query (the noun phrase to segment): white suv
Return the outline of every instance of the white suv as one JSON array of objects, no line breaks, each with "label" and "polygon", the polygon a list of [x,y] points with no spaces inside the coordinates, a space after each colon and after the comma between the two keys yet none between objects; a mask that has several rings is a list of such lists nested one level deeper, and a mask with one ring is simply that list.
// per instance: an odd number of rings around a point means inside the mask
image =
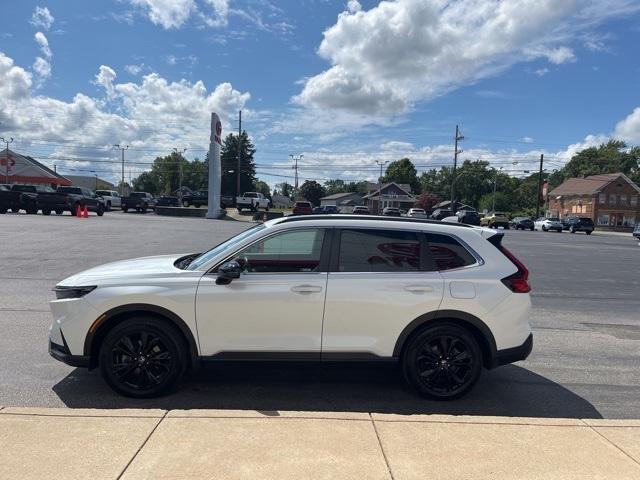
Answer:
[{"label": "white suv", "polygon": [[528,270],[501,245],[503,233],[478,227],[419,220],[352,215],[286,217],[259,224],[202,254],[155,256],[111,263],[69,277],[55,287],[57,299],[50,303],[53,314],[49,348],[52,356],[73,366],[99,368],[110,386],[123,395],[148,398],[165,392],[178,383],[186,370],[207,361],[234,360],[399,361],[409,383],[425,396],[438,399],[453,399],[468,391],[478,379],[482,367],[490,368],[527,358],[532,348]]}]

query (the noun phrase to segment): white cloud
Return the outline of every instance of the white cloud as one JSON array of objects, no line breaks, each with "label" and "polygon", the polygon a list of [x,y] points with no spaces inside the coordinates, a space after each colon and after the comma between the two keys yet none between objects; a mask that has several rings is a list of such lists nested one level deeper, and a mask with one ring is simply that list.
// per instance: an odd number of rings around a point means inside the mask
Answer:
[{"label": "white cloud", "polygon": [[54,22],[54,18],[47,7],[42,7],[36,6],[31,18],[30,23],[37,28],[41,28],[48,31]]},{"label": "white cloud", "polygon": [[358,0],[349,0],[347,4],[347,8],[350,13],[354,13],[358,12],[362,10],[362,6]]},{"label": "white cloud", "polygon": [[525,143],[534,143],[535,139],[531,137],[527,136],[523,137],[520,140]]},{"label": "white cloud", "polygon": [[46,60],[41,57],[37,57],[32,67],[34,71],[37,75],[43,79],[50,77],[51,73],[51,64]]},{"label": "white cloud", "polygon": [[545,75],[551,71],[547,68],[545,67],[534,70],[536,71],[533,72],[540,77],[544,76]]},{"label": "white cloud", "polygon": [[[458,88],[495,75],[517,63],[541,59],[557,64],[575,61],[575,55],[569,44],[584,32],[611,16],[640,10],[640,4],[627,0],[578,0],[563,2],[555,0],[398,0],[381,2],[369,11],[341,12],[336,23],[325,31],[317,53],[332,64],[327,70],[309,78],[299,95],[293,97],[292,102],[312,112],[322,112],[328,109],[339,112],[346,112],[367,124],[376,123],[380,119],[409,112],[415,103],[430,100]],[[602,3],[609,3],[612,8],[602,8]]]},{"label": "white cloud", "polygon": [[615,130],[614,135],[628,143],[640,144],[640,107],[637,107],[624,119],[617,124]]},{"label": "white cloud", "polygon": [[181,27],[189,18],[196,7],[194,0],[129,0],[134,5],[143,8],[147,14],[152,23],[159,25],[166,29],[172,29]]},{"label": "white cloud", "polygon": [[207,26],[216,28],[227,26],[228,22],[229,8],[229,0],[205,0],[206,2],[212,10],[213,15],[209,15],[206,13],[201,13],[201,17]]},{"label": "white cloud", "polygon": [[144,63],[140,64],[137,64],[125,65],[125,70],[130,74],[136,76],[140,74],[143,70],[145,67]]},{"label": "white cloud", "polygon": [[[21,142],[14,147],[38,158],[47,157],[87,160],[83,163],[67,160],[56,161],[64,174],[66,168],[112,169],[114,173],[100,173],[108,179],[118,180],[118,163],[108,163],[116,158],[112,148],[113,143],[125,143],[131,146],[128,156],[134,177],[148,166],[136,165],[135,161],[150,162],[158,155],[169,153],[176,144],[187,148],[202,159],[208,146],[210,113],[216,111],[223,120],[223,133],[230,131],[238,109],[242,109],[244,117],[250,122],[258,115],[246,106],[251,94],[236,90],[228,83],[222,83],[209,90],[202,81],[192,82],[185,81],[171,82],[156,74],[147,75],[135,82],[118,83],[116,71],[107,65],[101,66],[93,82],[105,92],[96,98],[78,92],[69,102],[33,93],[31,75],[24,69],[15,65],[12,59],[0,52],[0,121],[3,132],[9,132]],[[102,145],[105,147],[92,149],[78,145]],[[42,142],[54,142],[55,146],[43,146]]]},{"label": "white cloud", "polygon": [[52,57],[52,53],[49,45],[48,40],[45,35],[41,32],[37,32],[34,37],[34,38],[36,42],[40,47],[41,51],[46,57],[50,59]]}]

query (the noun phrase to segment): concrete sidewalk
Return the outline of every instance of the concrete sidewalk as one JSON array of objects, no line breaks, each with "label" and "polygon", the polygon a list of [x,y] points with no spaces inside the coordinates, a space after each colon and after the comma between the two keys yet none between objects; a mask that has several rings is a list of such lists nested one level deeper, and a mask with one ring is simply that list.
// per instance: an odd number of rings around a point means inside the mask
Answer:
[{"label": "concrete sidewalk", "polygon": [[106,410],[5,408],[0,411],[0,478],[123,479],[243,479],[280,478],[303,479],[555,479],[640,479],[640,420],[592,420],[422,415],[397,415],[365,413],[204,410]]}]

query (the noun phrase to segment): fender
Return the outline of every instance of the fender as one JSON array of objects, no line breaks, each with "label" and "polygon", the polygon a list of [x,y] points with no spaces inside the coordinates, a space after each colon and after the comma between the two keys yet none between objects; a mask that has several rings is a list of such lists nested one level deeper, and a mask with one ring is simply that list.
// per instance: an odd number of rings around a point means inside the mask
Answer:
[{"label": "fender", "polygon": [[393,353],[394,357],[399,358],[406,341],[415,330],[427,323],[438,320],[443,320],[447,319],[457,321],[471,325],[482,335],[485,344],[481,346],[485,351],[488,356],[485,363],[489,368],[496,366],[497,350],[495,339],[489,327],[480,319],[466,312],[454,310],[440,310],[424,314],[410,322],[403,330],[400,334],[396,342]]},{"label": "fender", "polygon": [[190,329],[184,321],[175,313],[165,308],[156,305],[135,303],[123,305],[116,307],[105,312],[96,319],[90,328],[85,339],[84,348],[84,355],[90,357],[92,353],[94,339],[99,335],[102,326],[108,323],[112,319],[123,314],[136,312],[156,314],[167,319],[180,330],[186,339],[189,345],[192,365],[197,364],[198,354],[197,344]]}]

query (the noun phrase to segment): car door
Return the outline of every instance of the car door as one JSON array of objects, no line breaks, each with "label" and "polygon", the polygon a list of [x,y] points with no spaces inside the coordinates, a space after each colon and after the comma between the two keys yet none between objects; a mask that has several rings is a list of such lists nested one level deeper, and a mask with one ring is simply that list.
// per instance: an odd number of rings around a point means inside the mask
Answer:
[{"label": "car door", "polygon": [[322,322],[327,280],[328,246],[329,230],[321,228],[293,228],[273,234],[252,244],[228,258],[237,260],[242,265],[242,274],[227,285],[217,285],[215,271],[203,276],[199,284],[196,297],[196,313],[199,341],[202,355],[223,358],[283,358],[320,359]]},{"label": "car door", "polygon": [[322,336],[322,359],[385,357],[392,356],[396,341],[405,327],[413,320],[427,313],[437,312],[443,297],[443,277],[434,268],[422,233],[415,230],[360,228],[336,229],[333,240]]}]

